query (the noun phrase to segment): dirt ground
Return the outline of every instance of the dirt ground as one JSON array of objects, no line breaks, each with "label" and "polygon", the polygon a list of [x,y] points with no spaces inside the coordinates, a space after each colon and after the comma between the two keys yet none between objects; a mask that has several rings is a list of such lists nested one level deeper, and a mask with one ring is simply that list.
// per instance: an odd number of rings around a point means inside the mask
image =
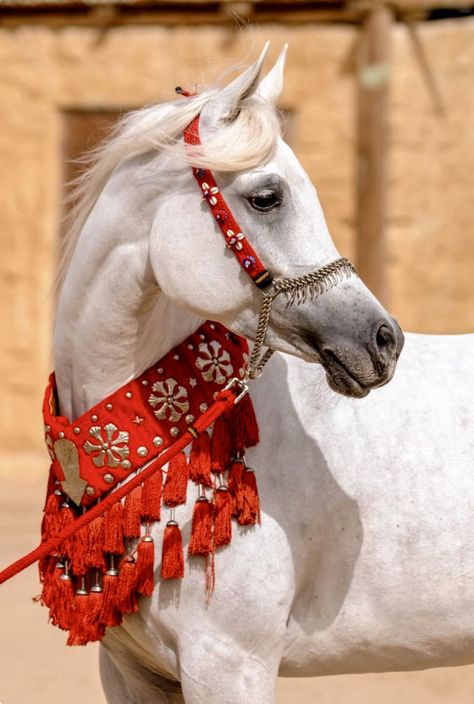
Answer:
[{"label": "dirt ground", "polygon": [[[105,704],[98,676],[97,647],[66,648],[64,634],[47,624],[46,610],[31,602],[31,597],[38,592],[37,572],[34,566],[0,588],[0,704],[85,704]],[[425,672],[345,676],[308,679],[281,679],[278,686],[278,704],[377,704],[382,701],[386,704],[471,704],[474,700],[474,666],[435,670]],[[46,471],[46,462],[43,457],[32,457],[19,460],[23,470],[25,463],[33,468],[29,479],[17,479],[28,475],[14,464],[0,469],[2,488],[0,496],[0,560],[3,567],[36,545],[45,482],[41,467]]]}]

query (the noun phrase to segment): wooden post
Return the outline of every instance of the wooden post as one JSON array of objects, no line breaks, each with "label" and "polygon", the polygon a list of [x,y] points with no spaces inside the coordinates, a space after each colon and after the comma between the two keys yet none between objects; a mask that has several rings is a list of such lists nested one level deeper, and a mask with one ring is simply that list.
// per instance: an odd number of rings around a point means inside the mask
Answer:
[{"label": "wooden post", "polygon": [[375,3],[361,24],[357,55],[357,132],[358,144],[357,167],[357,233],[356,256],[358,272],[366,284],[384,304],[388,304],[386,226],[388,127],[388,101],[390,48],[392,13],[385,5]]}]

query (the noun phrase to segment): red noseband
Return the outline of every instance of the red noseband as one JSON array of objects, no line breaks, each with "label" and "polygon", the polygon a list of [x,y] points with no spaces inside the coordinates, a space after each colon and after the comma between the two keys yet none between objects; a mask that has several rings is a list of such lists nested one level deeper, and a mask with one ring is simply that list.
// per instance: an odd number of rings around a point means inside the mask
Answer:
[{"label": "red noseband", "polygon": [[[193,174],[201,189],[203,197],[206,201],[215,220],[225,239],[227,247],[232,250],[240,264],[260,289],[264,289],[273,282],[273,276],[266,269],[258,256],[242,232],[229,207],[221,194],[211,171],[207,169],[193,168]],[[193,145],[201,144],[199,133],[199,115],[184,129],[184,140],[186,144]]]}]

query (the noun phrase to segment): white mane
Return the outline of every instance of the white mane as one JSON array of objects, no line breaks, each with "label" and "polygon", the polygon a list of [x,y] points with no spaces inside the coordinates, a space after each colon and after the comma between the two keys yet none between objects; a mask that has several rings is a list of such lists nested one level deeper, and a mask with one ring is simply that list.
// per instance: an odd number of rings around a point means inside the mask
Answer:
[{"label": "white mane", "polygon": [[181,139],[183,130],[202,109],[208,103],[218,95],[219,88],[213,87],[189,98],[156,105],[128,113],[120,120],[107,140],[80,159],[85,171],[73,182],[73,190],[70,199],[74,204],[68,219],[67,231],[63,241],[58,270],[54,286],[56,293],[60,291],[79,236],[94,205],[114,170],[128,160],[152,151],[174,150],[176,158],[186,163],[222,171],[237,171],[256,167],[266,162],[272,155],[280,130],[277,112],[272,104],[257,96],[252,96],[242,101],[237,118],[231,123],[222,122],[222,127],[202,146],[183,149]]}]

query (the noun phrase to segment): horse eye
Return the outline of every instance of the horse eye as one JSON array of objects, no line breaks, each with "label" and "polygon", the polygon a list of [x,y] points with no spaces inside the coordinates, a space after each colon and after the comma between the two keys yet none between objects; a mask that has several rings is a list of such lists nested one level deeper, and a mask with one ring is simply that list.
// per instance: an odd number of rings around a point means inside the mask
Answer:
[{"label": "horse eye", "polygon": [[270,190],[263,190],[253,194],[249,197],[249,201],[252,207],[257,210],[265,212],[271,210],[280,204],[280,200],[278,196],[274,191]]}]

